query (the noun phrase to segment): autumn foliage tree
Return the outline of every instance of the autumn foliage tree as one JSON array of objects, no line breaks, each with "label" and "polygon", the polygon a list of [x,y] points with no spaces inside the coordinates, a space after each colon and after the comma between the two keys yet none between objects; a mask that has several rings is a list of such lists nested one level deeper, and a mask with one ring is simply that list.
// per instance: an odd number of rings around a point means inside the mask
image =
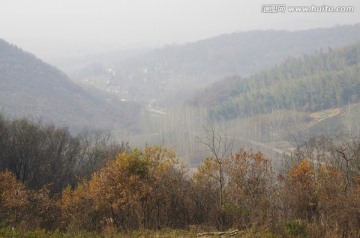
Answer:
[{"label": "autumn foliage tree", "polygon": [[335,139],[332,137],[321,137],[313,138],[301,145],[289,159],[293,161],[287,173],[282,191],[283,214],[285,220],[298,220],[307,227],[307,233],[319,237],[355,237],[359,236],[359,232],[360,226],[359,222],[360,214],[359,191],[357,190],[359,174],[359,158],[360,144],[357,139],[340,135]]},{"label": "autumn foliage tree", "polygon": [[304,159],[288,171],[287,183],[286,184],[288,200],[287,200],[290,212],[289,217],[292,218],[294,217],[311,221],[316,213],[318,205],[318,199],[316,191],[315,175],[315,171],[313,166],[311,162],[305,159]]},{"label": "autumn foliage tree", "polygon": [[18,223],[23,219],[23,215],[26,211],[27,207],[29,206],[29,202],[27,199],[27,192],[24,184],[19,181],[17,181],[16,177],[12,172],[7,171],[0,174],[0,212],[1,220],[5,222],[6,224],[10,225],[14,225]]},{"label": "autumn foliage tree", "polygon": [[220,179],[219,164],[217,160],[211,157],[204,160],[203,162],[198,168],[197,172],[193,174],[192,179],[192,184],[193,190],[192,199],[195,204],[194,218],[197,223],[215,226],[220,227],[223,222],[220,217],[222,209],[222,206],[220,202],[219,194],[224,192],[219,190],[223,189],[220,185]]},{"label": "autumn foliage tree", "polygon": [[20,225],[27,229],[34,229],[38,228],[47,229],[56,229],[59,225],[60,210],[55,201],[50,198],[50,192],[48,188],[44,187],[38,190],[31,190],[26,188],[25,184],[17,180],[15,175],[8,171],[0,173],[0,219],[5,225],[14,226],[18,226]]},{"label": "autumn foliage tree", "polygon": [[70,185],[65,188],[62,193],[62,197],[58,204],[61,209],[61,218],[62,228],[66,228],[68,231],[91,230],[96,230],[100,228],[97,226],[99,217],[97,209],[96,210],[94,199],[90,196],[89,189],[89,185],[88,181],[84,180],[83,182],[78,184],[75,189],[72,189]]},{"label": "autumn foliage tree", "polygon": [[[271,160],[259,152],[257,153],[241,149],[234,155],[230,155],[222,160],[222,170],[219,169],[219,164],[217,159],[213,157],[208,158],[199,166],[198,171],[192,176],[193,185],[195,189],[194,198],[198,215],[197,216],[198,221],[206,221],[210,224],[222,229],[233,226],[241,228],[247,227],[258,224],[263,224],[270,220],[270,215],[271,208],[270,204],[272,183],[272,177]],[[218,194],[222,188],[222,203],[220,203]],[[220,181],[222,181],[222,186],[220,186]],[[221,178],[220,171],[223,173]]]},{"label": "autumn foliage tree", "polygon": [[[97,230],[111,227],[115,229],[130,230],[136,229],[141,227],[146,228],[160,228],[164,226],[177,227],[186,225],[186,217],[188,213],[186,204],[186,199],[183,199],[186,188],[185,172],[175,158],[175,154],[162,147],[146,147],[144,152],[136,148],[129,152],[124,152],[118,155],[116,159],[108,162],[106,166],[98,172],[94,173],[89,181],[84,181],[73,190],[69,187],[64,190],[61,205],[62,203],[63,216],[69,226],[75,218],[76,223],[80,223],[76,226],[83,229],[93,229]],[[86,217],[93,217],[97,218],[90,221]],[[81,202],[85,200],[85,204]]]},{"label": "autumn foliage tree", "polygon": [[227,207],[228,212],[231,213],[234,225],[240,228],[252,226],[261,226],[267,224],[271,221],[272,212],[271,199],[273,189],[272,178],[272,171],[271,160],[260,152],[247,151],[241,148],[237,153],[231,156],[226,162],[227,174],[228,180],[227,193],[229,197]]}]

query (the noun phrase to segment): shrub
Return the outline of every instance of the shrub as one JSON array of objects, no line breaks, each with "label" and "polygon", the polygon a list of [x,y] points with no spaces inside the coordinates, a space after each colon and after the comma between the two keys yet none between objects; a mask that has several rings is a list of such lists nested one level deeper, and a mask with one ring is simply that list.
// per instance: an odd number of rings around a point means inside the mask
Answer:
[{"label": "shrub", "polygon": [[305,224],[304,224],[299,220],[288,220],[290,221],[286,221],[284,225],[284,229],[286,236],[291,238],[294,237],[307,237],[306,228]]}]

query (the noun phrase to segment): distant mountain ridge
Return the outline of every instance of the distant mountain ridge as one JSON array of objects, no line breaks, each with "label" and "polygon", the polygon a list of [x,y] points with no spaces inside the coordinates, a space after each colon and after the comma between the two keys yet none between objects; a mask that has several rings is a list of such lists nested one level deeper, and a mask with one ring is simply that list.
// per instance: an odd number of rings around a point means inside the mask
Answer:
[{"label": "distant mountain ridge", "polygon": [[84,127],[89,127],[89,129],[109,129],[114,126],[131,128],[140,106],[135,103],[121,102],[114,98],[106,98],[96,97],[71,81],[64,73],[52,66],[38,59],[33,55],[22,50],[0,39],[0,111],[6,115],[11,116],[24,116],[49,122],[64,126],[68,126],[74,130],[78,130]]},{"label": "distant mountain ridge", "polygon": [[[170,107],[175,104],[179,104],[188,99],[199,89],[206,87],[222,78],[233,75],[239,75],[246,77],[263,70],[269,69],[291,57],[295,57],[316,52],[327,51],[329,47],[335,48],[348,45],[360,40],[360,24],[307,30],[293,32],[282,30],[274,30],[239,32],[224,35],[182,45],[173,45],[132,55],[128,57],[116,57],[112,54],[107,58],[96,57],[93,61],[100,65],[99,70],[95,73],[90,69],[94,66],[90,64],[88,68],[83,68],[74,78],[81,82],[90,83],[103,90],[118,91],[120,97],[136,100],[145,104],[155,102],[154,104],[163,107]],[[112,69],[111,73],[107,70]]]},{"label": "distant mountain ridge", "polygon": [[[224,76],[236,75],[247,76],[272,67],[276,64],[280,63],[288,57],[300,56],[306,53],[311,53],[317,50],[326,50],[330,47],[336,47],[345,46],[360,40],[360,24],[348,25],[329,28],[322,28],[296,31],[278,30],[266,30],[262,31],[258,30],[227,34],[183,45],[167,47],[157,50],[153,53],[166,60],[168,67],[172,68],[180,72],[192,72],[210,74]],[[196,62],[196,64],[191,64],[191,62]]]}]

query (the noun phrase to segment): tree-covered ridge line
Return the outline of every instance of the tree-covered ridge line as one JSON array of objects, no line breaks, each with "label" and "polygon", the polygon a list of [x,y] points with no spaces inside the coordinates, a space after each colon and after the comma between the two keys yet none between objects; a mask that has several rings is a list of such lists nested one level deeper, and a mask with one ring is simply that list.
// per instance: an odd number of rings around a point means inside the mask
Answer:
[{"label": "tree-covered ridge line", "polygon": [[[128,232],[140,230],[183,229],[192,234],[196,232],[237,229],[239,237],[251,230],[256,234],[262,234],[267,237],[358,237],[360,229],[358,221],[360,214],[360,172],[359,161],[360,143],[359,139],[343,135],[334,137],[317,137],[303,143],[292,153],[284,156],[284,162],[281,168],[275,171],[272,166],[272,160],[260,152],[241,149],[234,152],[221,133],[212,127],[207,130],[208,134],[200,141],[211,149],[211,154],[202,162],[192,174],[188,173],[188,167],[180,162],[172,151],[162,146],[146,146],[142,149],[112,144],[101,138],[83,134],[75,137],[70,135],[66,129],[43,125],[23,120],[9,121],[2,119],[0,125],[0,233],[16,234],[14,230],[29,232],[43,236],[61,231],[75,234],[82,231],[95,232],[114,237],[119,232]],[[5,229],[13,226],[13,231]]]},{"label": "tree-covered ridge line", "polygon": [[[330,49],[326,52],[321,52],[312,56],[307,55],[297,59],[289,59],[282,64],[270,70],[255,75],[245,79],[237,77],[233,77],[223,81],[225,85],[218,84],[217,88],[213,88],[196,95],[192,103],[199,106],[208,106],[211,113],[215,117],[228,119],[255,115],[270,112],[277,109],[293,109],[301,111],[310,112],[318,110],[322,110],[333,107],[340,107],[352,103],[358,102],[360,94],[360,67],[359,63],[360,57],[360,44],[358,43],[347,47],[334,50]],[[223,95],[217,93],[219,90]],[[228,81],[230,86],[226,85]]]}]

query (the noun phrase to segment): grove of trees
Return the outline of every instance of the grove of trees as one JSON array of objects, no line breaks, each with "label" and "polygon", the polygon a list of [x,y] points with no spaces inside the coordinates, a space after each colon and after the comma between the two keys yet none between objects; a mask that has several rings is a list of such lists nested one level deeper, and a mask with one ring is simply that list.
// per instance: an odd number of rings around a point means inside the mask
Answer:
[{"label": "grove of trees", "polygon": [[270,158],[259,152],[242,149],[232,152],[232,146],[213,128],[209,128],[207,136],[198,139],[209,147],[211,153],[191,174],[188,167],[179,161],[174,152],[162,146],[147,146],[143,149],[129,147],[126,143],[118,144],[112,143],[104,136],[82,133],[76,136],[70,134],[67,129],[44,125],[26,120],[7,120],[0,118],[0,226],[31,230],[35,229],[58,230],[69,232],[83,231],[102,232],[131,231],[141,229],[156,230],[166,228],[177,229],[226,230],[231,228],[265,230],[276,236],[291,237],[360,237],[360,140],[343,135],[335,137],[317,137],[305,142],[288,155],[284,155],[282,169],[274,171]]}]

